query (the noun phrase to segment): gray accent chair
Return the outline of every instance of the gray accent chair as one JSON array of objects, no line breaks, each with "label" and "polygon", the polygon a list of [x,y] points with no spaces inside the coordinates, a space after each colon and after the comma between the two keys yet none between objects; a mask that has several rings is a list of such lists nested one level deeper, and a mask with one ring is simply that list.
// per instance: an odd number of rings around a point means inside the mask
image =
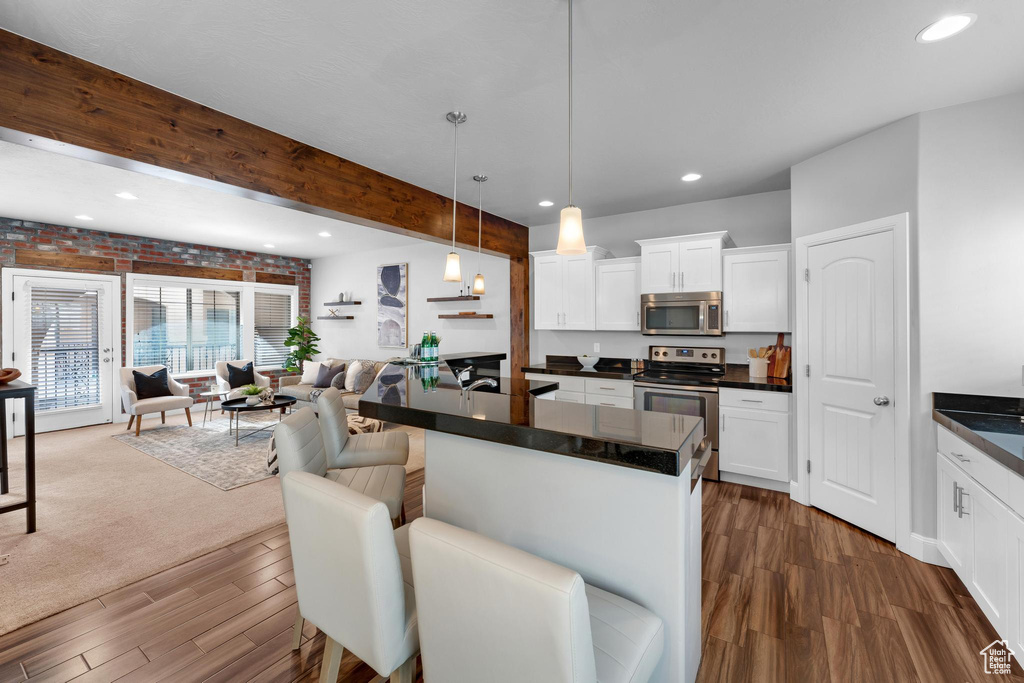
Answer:
[{"label": "gray accent chair", "polygon": [[166,411],[184,408],[189,427],[192,426],[190,409],[194,401],[189,395],[188,387],[177,382],[168,375],[168,386],[172,395],[143,399],[138,399],[134,379],[133,370],[149,375],[161,369],[167,369],[162,365],[128,367],[120,369],[121,389],[123,407],[129,418],[127,429],[130,430],[134,422],[136,437],[140,434],[142,415],[156,413],[161,413],[161,422],[165,423]]}]

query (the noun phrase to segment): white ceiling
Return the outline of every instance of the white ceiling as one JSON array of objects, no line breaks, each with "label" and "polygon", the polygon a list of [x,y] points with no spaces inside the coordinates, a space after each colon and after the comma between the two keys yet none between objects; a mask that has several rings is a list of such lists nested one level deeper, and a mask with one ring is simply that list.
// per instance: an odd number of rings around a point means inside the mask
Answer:
[{"label": "white ceiling", "polygon": [[[564,0],[309,0],[300,4],[267,0],[132,0],[0,0],[0,26],[437,192],[451,195],[451,130],[443,114],[458,107],[470,115],[462,134],[460,198],[476,200],[472,173],[486,172],[485,207],[523,224],[550,224],[566,201],[566,4]],[[786,188],[790,165],[888,122],[921,111],[1024,89],[1024,3],[1019,0],[773,0],[577,0],[576,204],[595,216]],[[978,13],[977,23],[959,37],[927,46],[914,41],[919,30],[939,17],[962,10]],[[692,170],[705,174],[702,181],[682,184],[679,176]],[[549,210],[536,206],[542,198],[556,202]]]},{"label": "white ceiling", "polygon": [[[167,179],[86,161],[52,152],[0,141],[0,216],[24,220],[165,239],[189,243],[308,258],[412,244],[416,239]],[[118,192],[130,192],[139,198],[133,201],[115,197]],[[92,217],[92,221],[75,219],[80,213]],[[318,235],[323,231],[331,233],[329,239]],[[268,243],[276,248],[265,248]]]}]

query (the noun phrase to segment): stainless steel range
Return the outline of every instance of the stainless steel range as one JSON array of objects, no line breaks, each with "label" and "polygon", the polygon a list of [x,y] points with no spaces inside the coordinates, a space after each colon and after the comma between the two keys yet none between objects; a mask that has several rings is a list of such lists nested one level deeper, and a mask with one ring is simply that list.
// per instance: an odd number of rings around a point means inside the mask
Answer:
[{"label": "stainless steel range", "polygon": [[704,471],[704,478],[718,480],[719,476],[718,457],[718,380],[726,373],[725,348],[661,346],[650,346],[646,369],[634,376],[634,409],[698,416],[705,420],[707,436],[711,440],[712,455]]}]

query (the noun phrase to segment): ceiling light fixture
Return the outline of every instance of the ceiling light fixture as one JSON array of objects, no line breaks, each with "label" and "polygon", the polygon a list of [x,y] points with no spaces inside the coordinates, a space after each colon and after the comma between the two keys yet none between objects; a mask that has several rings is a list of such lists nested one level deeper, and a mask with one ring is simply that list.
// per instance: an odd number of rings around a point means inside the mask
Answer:
[{"label": "ceiling light fixture", "polygon": [[135,195],[127,191],[123,191],[115,194],[116,197],[127,200],[135,200],[139,198]]},{"label": "ceiling light fixture", "polygon": [[688,173],[682,176],[681,180],[685,182],[692,182],[701,179],[702,175],[698,173]]},{"label": "ceiling light fixture", "polygon": [[446,115],[447,120],[453,124],[455,129],[454,143],[453,202],[452,237],[452,251],[447,255],[443,281],[450,282],[462,282],[460,258],[455,249],[457,201],[457,172],[458,150],[458,125],[466,122],[467,118],[466,114],[454,110]]},{"label": "ceiling light fixture", "polygon": [[274,244],[269,244],[263,244],[264,248],[272,249],[276,247],[275,246]]},{"label": "ceiling light fixture", "polygon": [[940,41],[958,34],[965,30],[975,22],[977,15],[970,13],[947,16],[931,24],[920,31],[916,37],[918,43],[930,43]]},{"label": "ceiling light fixture", "polygon": [[323,232],[319,232],[318,235],[322,237],[330,237],[332,236],[331,233],[325,231]]},{"label": "ceiling light fixture", "polygon": [[478,271],[473,280],[472,293],[475,295],[481,295],[485,294],[485,286],[484,277],[481,272],[482,230],[482,186],[488,179],[487,175],[480,174],[473,177],[478,184]]},{"label": "ceiling light fixture", "polygon": [[85,221],[90,221],[94,220],[92,217],[84,214],[81,214],[74,216],[75,219]]},{"label": "ceiling light fixture", "polygon": [[573,39],[572,0],[568,0],[568,155],[569,204],[561,210],[560,218],[559,237],[556,252],[561,255],[586,254],[586,247],[583,231],[581,210],[573,204],[572,159],[572,125],[573,101],[572,92],[573,72],[572,49]]},{"label": "ceiling light fixture", "polygon": [[547,208],[553,206],[553,202],[549,200],[543,200],[539,202],[539,206]]}]

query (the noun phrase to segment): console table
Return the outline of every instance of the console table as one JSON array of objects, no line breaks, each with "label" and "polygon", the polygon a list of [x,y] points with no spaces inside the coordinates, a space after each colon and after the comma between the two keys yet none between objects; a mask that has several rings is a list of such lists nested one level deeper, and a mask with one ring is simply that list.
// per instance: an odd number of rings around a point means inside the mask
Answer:
[{"label": "console table", "polygon": [[0,494],[6,494],[9,490],[9,478],[7,432],[7,400],[24,399],[25,451],[25,465],[26,481],[25,500],[0,506],[0,514],[26,509],[27,519],[27,533],[33,533],[36,529],[35,468],[35,436],[34,411],[35,387],[19,380],[14,381],[0,386]]}]

